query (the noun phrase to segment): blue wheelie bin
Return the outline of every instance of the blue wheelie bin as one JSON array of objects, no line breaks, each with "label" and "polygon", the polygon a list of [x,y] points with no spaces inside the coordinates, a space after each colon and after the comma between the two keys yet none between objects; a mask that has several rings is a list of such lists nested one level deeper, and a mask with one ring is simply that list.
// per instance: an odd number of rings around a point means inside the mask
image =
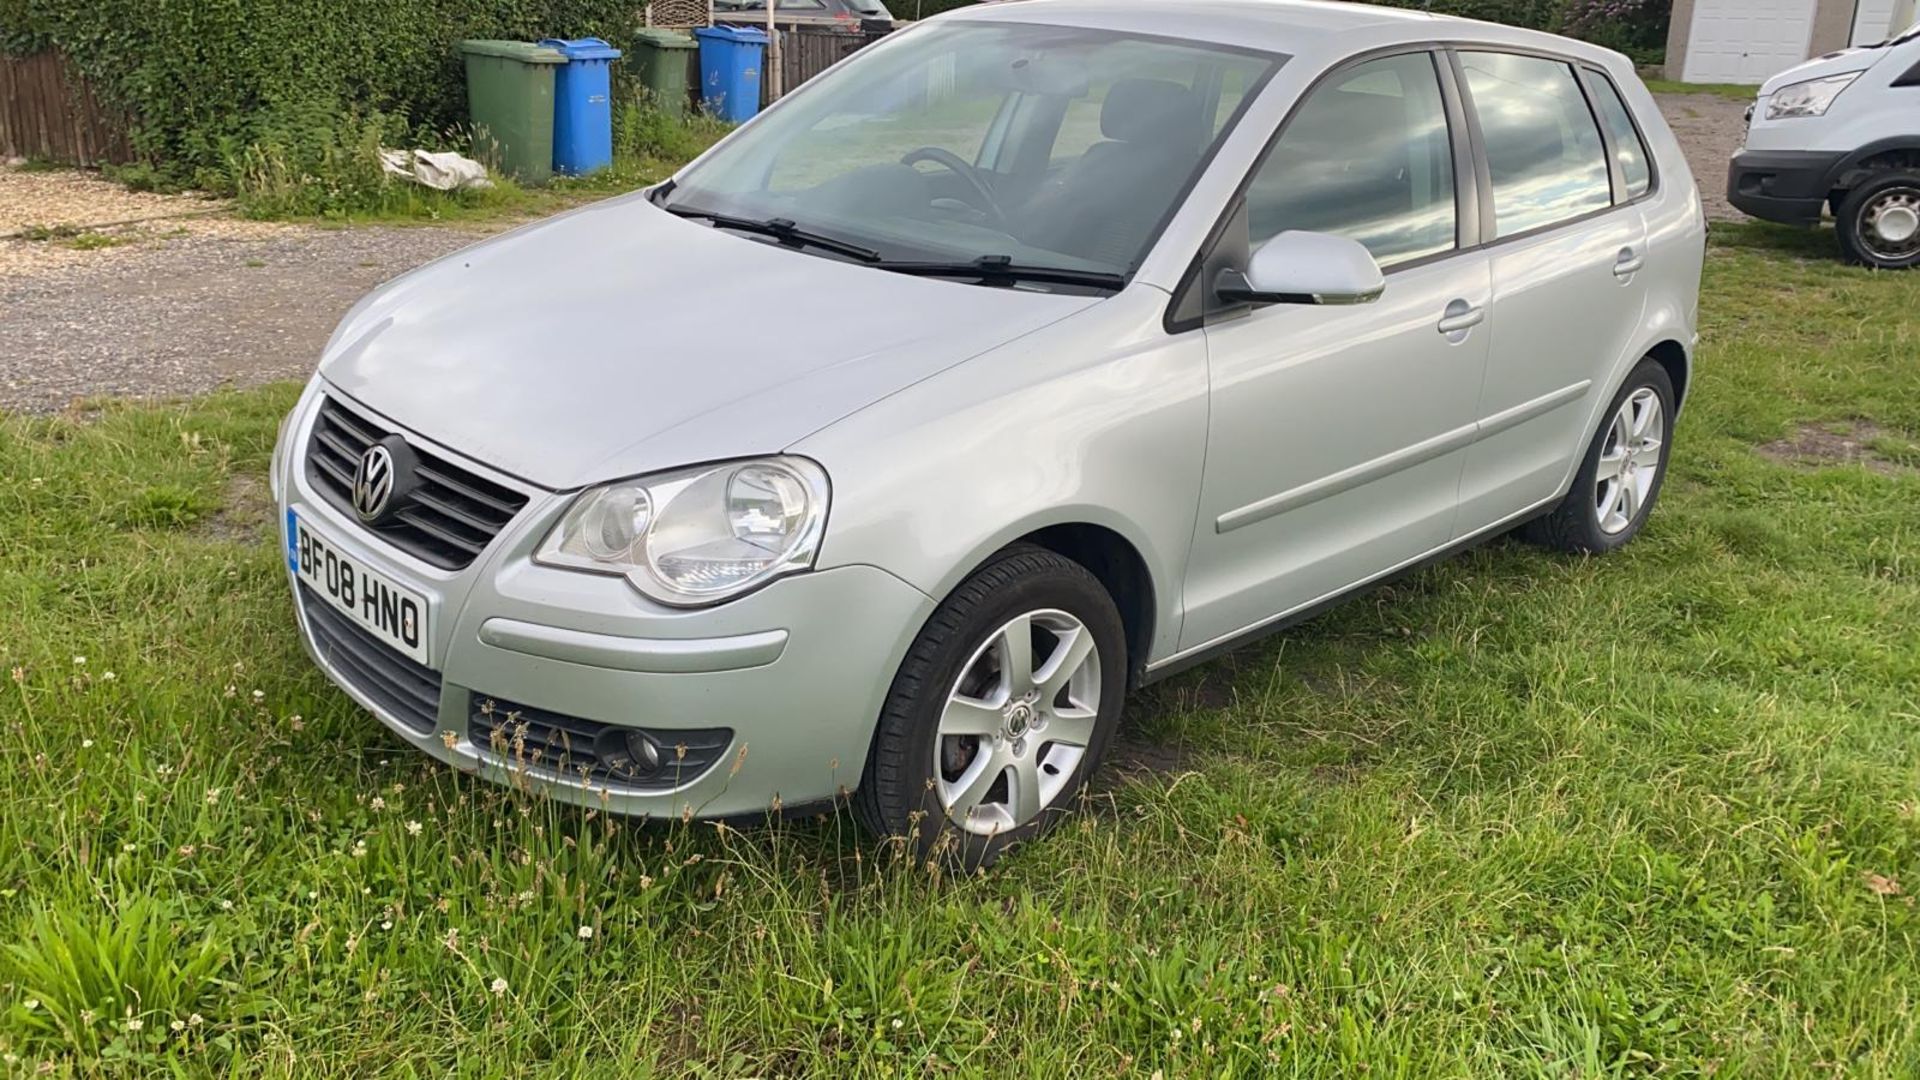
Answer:
[{"label": "blue wheelie bin", "polygon": [[610,85],[610,63],[621,56],[621,52],[599,38],[545,39],[538,44],[560,52],[568,62],[556,74],[553,169],[563,175],[584,175],[612,165]]},{"label": "blue wheelie bin", "polygon": [[699,46],[703,109],[728,123],[741,123],[758,114],[761,96],[761,68],[768,37],[765,31],[755,28],[723,25],[697,29],[695,33]]}]

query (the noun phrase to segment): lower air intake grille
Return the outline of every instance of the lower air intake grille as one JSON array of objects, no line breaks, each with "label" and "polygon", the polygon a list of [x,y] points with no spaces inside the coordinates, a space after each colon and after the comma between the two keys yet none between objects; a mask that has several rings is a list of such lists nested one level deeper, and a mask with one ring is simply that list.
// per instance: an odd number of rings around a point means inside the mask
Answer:
[{"label": "lower air intake grille", "polygon": [[436,729],[441,683],[441,675],[392,650],[325,602],[304,584],[299,586],[299,598],[315,648],[320,657],[355,688],[409,728],[425,736]]},{"label": "lower air intake grille", "polygon": [[468,733],[471,743],[510,768],[524,767],[575,782],[585,782],[647,792],[666,792],[698,779],[718,763],[733,741],[732,729],[649,729],[610,725],[541,710],[476,693],[471,696]]}]

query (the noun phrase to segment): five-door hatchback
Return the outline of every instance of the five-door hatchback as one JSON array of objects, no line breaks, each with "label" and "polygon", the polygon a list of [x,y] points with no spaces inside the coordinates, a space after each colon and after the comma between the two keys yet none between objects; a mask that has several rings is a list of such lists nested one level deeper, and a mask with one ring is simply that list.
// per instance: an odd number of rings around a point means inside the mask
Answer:
[{"label": "five-door hatchback", "polygon": [[1625,57],[1544,34],[1396,10],[1283,0],[1034,0],[970,8],[905,29],[803,87],[661,185],[492,239],[405,276],[362,301],[343,321],[279,441],[273,470],[300,630],[325,671],[405,741],[456,766],[631,815],[728,817],[850,801],[871,827],[984,863],[1067,810],[1115,731],[1126,691],[1298,620],[1383,578],[1515,527],[1558,549],[1606,553],[1636,535],[1657,498],[1689,379],[1705,224],[1677,144]]}]

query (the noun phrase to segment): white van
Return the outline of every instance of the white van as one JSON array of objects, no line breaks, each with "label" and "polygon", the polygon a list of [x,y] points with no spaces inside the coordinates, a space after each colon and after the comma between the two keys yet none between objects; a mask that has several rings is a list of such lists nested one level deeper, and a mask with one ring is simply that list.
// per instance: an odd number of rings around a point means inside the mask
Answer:
[{"label": "white van", "polygon": [[1732,158],[1728,199],[1745,213],[1771,221],[1810,225],[1821,221],[1823,208],[1833,213],[1842,250],[1853,261],[1882,269],[1904,269],[1920,264],[1920,24],[1885,42],[1822,56],[1777,75],[1764,85],[1752,110],[1745,148]]}]

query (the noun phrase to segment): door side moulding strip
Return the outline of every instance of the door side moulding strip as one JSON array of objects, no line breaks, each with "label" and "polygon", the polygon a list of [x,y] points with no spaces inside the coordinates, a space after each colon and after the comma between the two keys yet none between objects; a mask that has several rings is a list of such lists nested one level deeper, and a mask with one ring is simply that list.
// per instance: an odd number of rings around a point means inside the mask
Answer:
[{"label": "door side moulding strip", "polygon": [[1542,416],[1583,397],[1593,384],[1591,379],[1583,381],[1509,408],[1479,422],[1477,440],[1488,438]]},{"label": "door side moulding strip", "polygon": [[1216,533],[1224,534],[1351,490],[1389,475],[1418,465],[1471,445],[1477,438],[1477,425],[1470,424],[1267,498],[1220,516],[1216,522]]},{"label": "door side moulding strip", "polygon": [[1283,631],[1318,616],[1362,592],[1400,578],[1473,548],[1560,503],[1566,495],[1562,492],[1458,540],[1452,541],[1354,584],[1334,591],[1321,598],[1177,653],[1147,665],[1140,686],[1153,683],[1197,666],[1254,640]]},{"label": "door side moulding strip", "polygon": [[1467,425],[1223,514],[1216,521],[1216,534],[1224,534],[1340,494],[1471,445],[1542,416],[1583,397],[1592,385],[1592,380],[1584,380]]}]

